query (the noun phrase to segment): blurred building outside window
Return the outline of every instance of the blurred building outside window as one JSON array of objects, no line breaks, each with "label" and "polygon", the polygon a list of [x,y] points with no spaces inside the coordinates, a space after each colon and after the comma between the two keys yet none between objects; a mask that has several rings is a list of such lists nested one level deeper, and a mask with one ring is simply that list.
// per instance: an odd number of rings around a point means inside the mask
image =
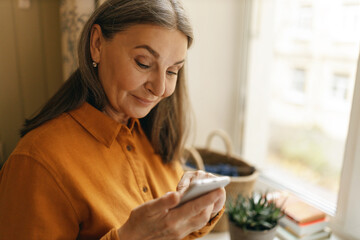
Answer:
[{"label": "blurred building outside window", "polygon": [[[248,115],[245,123],[244,146],[242,150],[247,158],[255,160],[265,175],[287,188],[291,189],[305,198],[311,198],[331,214],[335,213],[345,146],[346,141],[360,45],[360,1],[329,0],[325,1],[301,1],[273,0],[271,5],[264,0],[256,0],[253,7],[253,18],[258,22],[250,35],[249,65],[247,81],[249,86],[247,111]],[[262,109],[255,112],[254,108]],[[253,146],[255,141],[258,146]]]}]

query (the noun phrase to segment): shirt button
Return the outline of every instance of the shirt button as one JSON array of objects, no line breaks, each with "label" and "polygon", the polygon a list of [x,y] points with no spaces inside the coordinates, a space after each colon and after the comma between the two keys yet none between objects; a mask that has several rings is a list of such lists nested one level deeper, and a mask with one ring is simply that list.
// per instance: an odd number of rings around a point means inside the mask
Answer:
[{"label": "shirt button", "polygon": [[145,185],[143,188],[143,192],[145,193],[149,190],[148,189]]},{"label": "shirt button", "polygon": [[126,148],[129,152],[130,151],[133,149],[132,146],[128,145],[127,144]]}]

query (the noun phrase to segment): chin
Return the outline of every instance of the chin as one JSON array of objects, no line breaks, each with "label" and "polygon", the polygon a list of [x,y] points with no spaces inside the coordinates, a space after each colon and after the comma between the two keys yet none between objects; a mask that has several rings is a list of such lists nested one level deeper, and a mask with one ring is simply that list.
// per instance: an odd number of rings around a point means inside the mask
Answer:
[{"label": "chin", "polygon": [[131,113],[132,114],[127,114],[133,118],[139,118],[137,119],[143,118],[147,116],[151,110],[150,108],[150,110],[138,111],[134,112],[133,110]]}]

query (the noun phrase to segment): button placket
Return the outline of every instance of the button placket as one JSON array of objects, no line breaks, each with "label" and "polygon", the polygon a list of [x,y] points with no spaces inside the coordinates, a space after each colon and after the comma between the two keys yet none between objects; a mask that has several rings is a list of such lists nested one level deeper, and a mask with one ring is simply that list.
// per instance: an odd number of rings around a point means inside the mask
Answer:
[{"label": "button placket", "polygon": [[119,138],[119,142],[128,160],[133,172],[138,184],[138,188],[145,202],[152,199],[152,195],[143,171],[143,163],[139,157],[138,159],[138,154],[136,150],[136,139],[134,139],[134,135],[129,132],[127,132],[122,134],[121,138]]}]

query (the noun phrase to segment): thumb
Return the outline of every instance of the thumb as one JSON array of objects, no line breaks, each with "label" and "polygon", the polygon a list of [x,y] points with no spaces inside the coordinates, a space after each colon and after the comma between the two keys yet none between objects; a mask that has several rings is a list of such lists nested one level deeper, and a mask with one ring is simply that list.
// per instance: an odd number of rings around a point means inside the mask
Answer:
[{"label": "thumb", "polygon": [[184,194],[182,193],[185,192],[185,190],[189,187],[191,179],[189,178],[188,178],[184,177],[186,178],[182,178],[178,184],[177,186],[177,190],[180,194]]},{"label": "thumb", "polygon": [[150,214],[153,215],[161,214],[167,213],[169,209],[176,207],[179,204],[180,200],[180,194],[177,192],[169,192],[157,199],[148,202],[148,209]]}]

